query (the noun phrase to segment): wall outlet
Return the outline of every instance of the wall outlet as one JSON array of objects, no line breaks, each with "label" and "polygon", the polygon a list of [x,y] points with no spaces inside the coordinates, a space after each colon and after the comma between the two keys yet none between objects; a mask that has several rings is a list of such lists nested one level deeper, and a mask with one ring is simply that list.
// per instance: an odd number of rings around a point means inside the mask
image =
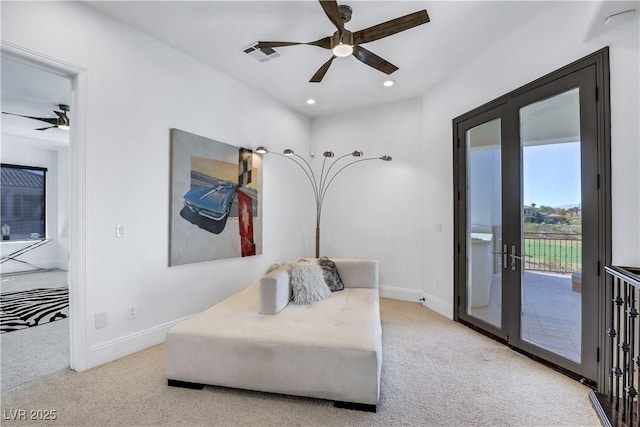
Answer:
[{"label": "wall outlet", "polygon": [[135,305],[131,305],[130,307],[129,305],[129,319],[134,319],[136,316],[137,312],[137,308]]},{"label": "wall outlet", "polygon": [[442,223],[436,223],[435,228],[436,232],[442,232],[443,230],[443,228]]},{"label": "wall outlet", "polygon": [[105,328],[108,324],[107,317],[107,312],[106,311],[104,312],[95,313],[94,315],[95,321],[95,329]]}]

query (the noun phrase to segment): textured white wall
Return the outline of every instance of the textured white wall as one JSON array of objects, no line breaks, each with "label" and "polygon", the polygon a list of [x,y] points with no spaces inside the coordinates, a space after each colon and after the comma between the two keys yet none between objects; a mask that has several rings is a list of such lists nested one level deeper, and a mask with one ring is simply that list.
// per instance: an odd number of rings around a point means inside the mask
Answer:
[{"label": "textured white wall", "polygon": [[[333,257],[374,258],[380,261],[380,277],[383,295],[417,301],[422,296],[422,258],[423,250],[422,231],[425,227],[423,202],[424,198],[422,160],[425,153],[422,143],[422,102],[420,98],[414,98],[409,100],[313,120],[312,143],[318,154],[315,165],[321,164],[322,152],[332,150],[338,155],[358,149],[363,150],[365,157],[389,154],[394,158],[392,162],[373,160],[351,166],[338,176],[327,194],[323,209],[321,254]],[[439,210],[437,205],[428,205],[429,210]]]},{"label": "textured white wall", "polygon": [[[303,220],[313,212],[312,207],[298,206],[295,196],[303,184],[293,169],[274,167],[272,158],[264,158],[264,255],[242,259],[229,259],[168,268],[169,174],[169,128],[176,128],[234,145],[252,148],[262,145],[275,149],[309,147],[311,122],[290,109],[220,73],[79,3],[73,2],[2,2],[2,39],[20,47],[87,69],[86,184],[86,268],[88,365],[93,366],[131,352],[164,338],[163,327],[207,307],[255,281],[274,260],[295,258],[306,251],[312,234]],[[108,328],[94,329],[94,312],[108,312]],[[115,224],[125,225],[125,238],[115,238]],[[128,318],[129,305],[137,305],[137,317],[133,321]]]},{"label": "textured white wall", "polygon": [[[544,8],[527,23],[508,35],[419,98],[314,120],[313,124],[270,99],[193,60],[79,4],[2,2],[2,39],[88,69],[87,182],[87,302],[90,327],[94,311],[109,311],[109,328],[88,331],[92,365],[136,349],[128,337],[138,335],[206,307],[257,278],[269,262],[313,254],[313,199],[301,172],[274,155],[264,157],[264,255],[248,260],[226,260],[168,268],[168,128],[174,127],[232,144],[248,146],[266,145],[274,152],[288,147],[305,154],[311,142],[319,157],[326,148],[341,153],[360,147],[367,155],[389,153],[395,158],[392,163],[367,162],[346,170],[336,181],[324,202],[322,252],[328,256],[370,257],[380,259],[383,294],[411,299],[424,294],[427,305],[450,317],[453,310],[453,219],[452,118],[607,45],[611,47],[613,202],[613,244],[615,264],[640,264],[640,229],[638,67],[637,24],[584,41],[596,3],[559,2]],[[115,223],[125,224],[127,237],[115,240]],[[127,320],[127,306],[138,304],[138,319]],[[120,127],[112,127],[109,118],[120,117]],[[474,37],[461,26],[459,37]],[[447,40],[438,40],[446,50]]]},{"label": "textured white wall", "polygon": [[427,176],[424,202],[426,206],[439,206],[437,210],[425,209],[425,239],[428,243],[437,237],[429,225],[439,221],[445,224],[444,238],[439,245],[426,245],[424,257],[426,275],[424,286],[428,302],[430,297],[453,303],[453,216],[452,119],[527,83],[606,46],[610,46],[612,127],[612,170],[613,222],[612,239],[614,264],[640,265],[640,195],[638,189],[640,177],[637,165],[640,154],[639,115],[638,21],[632,21],[590,40],[585,39],[597,3],[569,2],[557,2],[545,8],[530,21],[484,52],[481,56],[425,94],[423,104],[424,144],[429,154],[425,158],[423,171]]},{"label": "textured white wall", "polygon": [[[352,169],[349,176],[338,184],[344,192],[328,200],[323,230],[323,246],[330,255],[357,256],[362,254],[380,259],[383,284],[390,295],[410,299],[423,292],[426,305],[447,316],[453,315],[453,187],[452,122],[453,118],[606,46],[610,46],[612,126],[613,263],[640,265],[640,204],[638,159],[640,155],[639,112],[638,20],[585,40],[598,4],[594,2],[557,2],[540,9],[529,22],[509,34],[423,95],[421,106],[411,101],[317,119],[313,123],[313,144],[318,147],[343,146],[350,148],[358,143],[395,154],[392,168],[380,166],[368,171],[360,170],[361,178]],[[460,37],[473,38],[473,34],[462,25]],[[358,192],[352,191],[353,180],[358,180]],[[443,49],[447,49],[447,40],[441,40]],[[356,214],[359,220],[348,220]]]}]

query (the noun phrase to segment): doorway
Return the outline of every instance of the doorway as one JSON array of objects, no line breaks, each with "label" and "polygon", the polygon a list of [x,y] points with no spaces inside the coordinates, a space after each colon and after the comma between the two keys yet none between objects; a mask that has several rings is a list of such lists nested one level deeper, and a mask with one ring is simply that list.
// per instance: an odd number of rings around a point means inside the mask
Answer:
[{"label": "doorway", "polygon": [[17,58],[10,57],[3,54],[2,59],[2,226],[3,230],[1,271],[2,340],[2,389],[8,389],[55,371],[69,368],[70,357],[68,272],[69,268],[69,145],[68,114],[72,95],[72,82],[70,78]]},{"label": "doorway", "polygon": [[68,198],[69,213],[68,234],[68,270],[69,306],[70,366],[73,371],[85,371],[88,367],[87,346],[86,267],[85,239],[86,221],[86,122],[87,100],[87,69],[22,47],[6,41],[1,41],[0,48],[2,55],[71,79],[71,105],[74,109],[68,113],[72,124],[69,130],[68,168],[69,174],[67,185],[69,189]]},{"label": "doorway", "polygon": [[604,266],[610,259],[610,244],[608,50],[603,49],[470,112],[454,119],[455,249],[455,319],[496,338],[516,350],[543,361],[595,387],[603,374],[599,369],[600,329],[603,313]]}]

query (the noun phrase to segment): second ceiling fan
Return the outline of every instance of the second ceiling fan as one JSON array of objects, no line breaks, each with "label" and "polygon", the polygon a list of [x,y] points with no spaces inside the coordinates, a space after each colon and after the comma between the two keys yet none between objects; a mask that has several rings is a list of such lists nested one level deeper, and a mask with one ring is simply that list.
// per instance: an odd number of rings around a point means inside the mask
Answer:
[{"label": "second ceiling fan", "polygon": [[70,110],[69,106],[64,104],[59,104],[60,111],[54,110],[53,112],[58,116],[54,118],[50,117],[38,117],[18,114],[6,112],[1,112],[4,114],[21,117],[27,118],[43,122],[49,123],[51,125],[49,126],[33,129],[38,131],[42,131],[54,128],[68,130],[70,126],[70,122],[68,114],[67,114]]},{"label": "second ceiling fan", "polygon": [[338,5],[336,1],[319,0],[325,13],[337,30],[333,35],[314,41],[305,43],[295,42],[259,41],[256,46],[261,49],[297,45],[303,44],[316,46],[326,49],[331,50],[333,54],[330,59],[321,66],[310,80],[310,82],[321,82],[335,57],[344,57],[352,55],[360,61],[388,75],[396,71],[398,67],[394,65],[361,46],[362,44],[374,41],[412,28],[429,22],[430,20],[426,10],[419,11],[354,32],[345,29],[344,24],[351,20],[352,9],[346,5]]}]

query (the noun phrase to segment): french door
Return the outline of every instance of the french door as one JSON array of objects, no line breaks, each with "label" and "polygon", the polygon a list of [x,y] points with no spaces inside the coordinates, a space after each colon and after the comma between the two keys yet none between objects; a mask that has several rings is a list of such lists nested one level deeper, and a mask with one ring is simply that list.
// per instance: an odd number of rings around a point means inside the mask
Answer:
[{"label": "french door", "polygon": [[455,188],[456,233],[455,272],[457,305],[455,315],[458,320],[494,336],[515,349],[545,361],[593,385],[598,383],[601,308],[602,270],[609,257],[607,199],[603,178],[608,178],[608,146],[602,139],[602,111],[599,107],[599,75],[596,63],[582,60],[513,92],[454,120]]}]

